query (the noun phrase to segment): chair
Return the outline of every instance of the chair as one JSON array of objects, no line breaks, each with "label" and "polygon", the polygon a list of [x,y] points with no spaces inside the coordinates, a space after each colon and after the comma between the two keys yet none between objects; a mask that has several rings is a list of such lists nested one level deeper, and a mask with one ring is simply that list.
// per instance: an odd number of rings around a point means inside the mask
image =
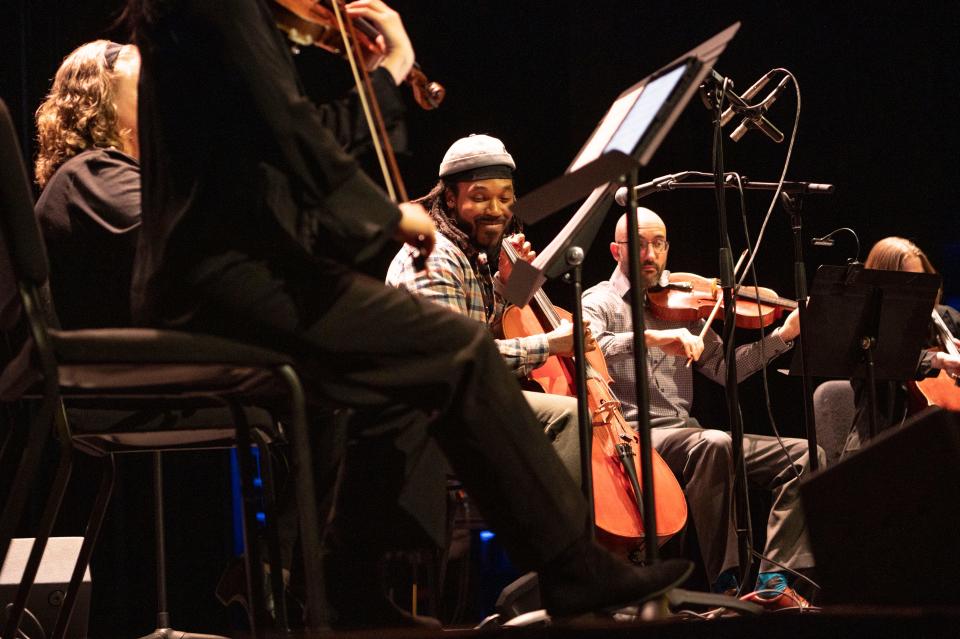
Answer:
[{"label": "chair", "polygon": [[[0,565],[4,560],[21,517],[45,447],[53,430],[59,435],[60,459],[16,597],[1,636],[13,638],[69,479],[74,451],[104,454],[105,471],[54,636],[64,633],[78,585],[90,559],[108,503],[113,480],[113,454],[121,449],[155,453],[175,448],[237,446],[242,480],[247,577],[251,632],[258,637],[265,626],[266,614],[262,598],[253,594],[262,592],[256,546],[249,537],[256,526],[248,406],[282,410],[287,416],[307,588],[308,627],[316,626],[324,609],[319,557],[320,525],[313,477],[303,389],[289,357],[269,350],[212,336],[151,329],[92,329],[63,331],[50,324],[50,300],[44,297],[49,272],[45,249],[33,211],[31,192],[7,106],[0,101],[0,326],[10,355],[0,370],[0,402],[35,401],[37,406],[26,426],[26,439],[0,520]],[[168,411],[227,410],[230,418],[220,429],[164,429],[148,432],[76,433],[70,426],[66,408],[90,410]],[[274,586],[278,585],[280,571],[274,569]]]},{"label": "chair", "polygon": [[855,410],[853,388],[848,380],[832,380],[820,384],[814,391],[813,402],[818,444],[825,450],[828,466],[835,464],[840,458],[853,423]]}]

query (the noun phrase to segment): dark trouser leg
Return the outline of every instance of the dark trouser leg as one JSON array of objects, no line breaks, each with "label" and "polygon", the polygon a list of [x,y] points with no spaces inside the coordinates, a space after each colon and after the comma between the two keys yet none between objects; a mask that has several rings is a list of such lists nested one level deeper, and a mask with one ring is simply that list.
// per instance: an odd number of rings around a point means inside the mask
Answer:
[{"label": "dark trouser leg", "polygon": [[[372,279],[338,269],[294,276],[278,275],[263,263],[243,262],[197,285],[189,294],[201,296],[191,326],[254,342],[289,353],[296,358],[308,392],[317,401],[333,401],[359,409],[355,426],[361,434],[394,434],[404,452],[422,450],[423,436],[402,442],[404,433],[429,432],[437,441],[459,477],[503,539],[515,563],[523,569],[538,567],[556,556],[583,534],[585,507],[578,490],[547,441],[484,326],[403,291],[392,289]],[[377,526],[375,513],[369,513],[370,526]],[[399,496],[401,504],[408,498],[402,489]],[[429,431],[419,431],[423,423],[429,423]]]},{"label": "dark trouser leg", "polygon": [[[767,524],[767,539],[765,555],[771,559],[794,569],[809,568],[814,565],[799,493],[799,478],[810,472],[807,440],[786,437],[782,440],[796,468],[795,473],[776,438],[749,434],[744,436],[744,449],[748,480],[753,485],[772,491],[773,501]],[[781,570],[775,565],[765,561],[760,566],[760,572]],[[825,465],[825,453],[819,448],[820,465]]]},{"label": "dark trouser leg", "polygon": [[721,572],[738,565],[736,532],[734,528],[732,506],[733,469],[730,434],[718,430],[699,427],[663,427],[650,429],[653,445],[680,480],[687,498],[690,517],[694,523],[709,582],[713,584]]}]

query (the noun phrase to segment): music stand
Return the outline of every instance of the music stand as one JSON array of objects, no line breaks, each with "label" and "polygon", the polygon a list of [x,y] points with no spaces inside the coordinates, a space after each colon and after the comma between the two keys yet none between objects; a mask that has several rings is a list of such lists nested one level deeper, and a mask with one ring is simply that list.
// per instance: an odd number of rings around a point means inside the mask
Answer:
[{"label": "music stand", "polygon": [[[586,250],[593,242],[617,188],[626,181],[630,195],[629,210],[636,210],[635,186],[639,166],[645,166],[740,25],[736,23],[624,91],[614,102],[566,171],[564,175],[521,198],[513,207],[513,214],[527,224],[533,224],[583,197],[587,198],[563,229],[532,263],[520,262],[515,264],[503,296],[518,306],[525,306],[546,280],[572,271],[574,288],[574,343],[578,396],[583,491],[588,504],[591,532],[595,526],[591,467],[592,423],[587,402],[583,331],[581,266]],[[643,290],[631,285],[642,482],[642,503],[638,503],[644,524],[646,561],[651,564],[657,560],[657,543],[647,388],[643,314]],[[631,214],[628,218],[628,247],[631,283],[640,281],[637,218]],[[635,476],[635,470],[627,467],[624,459],[627,476]]]},{"label": "music stand", "polygon": [[[819,268],[814,280],[800,339],[809,347],[806,356],[807,373],[812,377],[831,378],[866,378],[869,403],[869,425],[871,437],[875,436],[877,426],[875,381],[880,380],[907,381],[915,378],[920,354],[924,346],[930,316],[940,285],[940,277],[934,274],[865,269],[860,264],[845,267],[824,265]],[[791,364],[790,375],[802,375],[800,353],[795,352]]]}]

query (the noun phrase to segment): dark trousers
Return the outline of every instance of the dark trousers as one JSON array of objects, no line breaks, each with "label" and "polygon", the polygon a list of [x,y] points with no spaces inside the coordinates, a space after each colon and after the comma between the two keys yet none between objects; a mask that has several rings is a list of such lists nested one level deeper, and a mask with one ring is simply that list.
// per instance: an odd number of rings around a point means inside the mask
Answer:
[{"label": "dark trousers", "polygon": [[[585,534],[586,509],[579,491],[548,442],[484,325],[336,264],[296,270],[241,257],[229,260],[218,258],[217,269],[195,268],[167,301],[168,318],[189,317],[170,324],[240,339],[282,351],[294,357],[310,399],[355,408],[350,434],[358,441],[370,440],[369,453],[348,454],[347,477],[356,473],[361,481],[378,472],[393,475],[394,491],[387,499],[411,514],[433,537],[445,523],[442,516],[426,506],[422,491],[444,490],[430,446],[437,445],[502,540],[516,565],[523,570],[540,567]],[[367,519],[358,527],[376,531],[385,498],[381,495],[368,506],[352,503],[353,519]],[[390,478],[375,483],[390,485]]]}]

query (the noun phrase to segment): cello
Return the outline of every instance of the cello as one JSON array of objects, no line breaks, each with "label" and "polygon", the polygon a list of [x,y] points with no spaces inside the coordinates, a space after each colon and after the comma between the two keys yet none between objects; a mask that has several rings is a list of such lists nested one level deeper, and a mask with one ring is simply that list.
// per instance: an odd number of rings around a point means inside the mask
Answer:
[{"label": "cello", "polygon": [[[609,549],[638,564],[643,558],[644,532],[639,479],[635,460],[639,460],[639,440],[633,429],[627,424],[618,401],[610,389],[611,379],[602,352],[596,350],[586,354],[588,404],[592,420],[592,448],[591,463],[597,540]],[[676,477],[664,461],[654,449],[652,455],[656,512],[658,547],[684,528],[687,516],[686,499]],[[503,317],[503,329],[506,339],[549,332],[559,327],[562,321],[570,319],[570,313],[553,305],[541,287],[526,307],[508,306]],[[544,364],[531,373],[531,377],[542,386],[545,392],[564,395],[574,395],[575,373],[573,360],[569,357],[550,356]],[[501,249],[512,264],[519,258],[511,243],[504,241]]]},{"label": "cello", "polygon": [[[944,370],[940,370],[937,376],[917,381],[913,383],[919,396],[914,403],[920,405],[913,408],[916,410],[928,406],[935,405],[950,411],[960,411],[960,380],[952,377]],[[960,350],[956,345],[954,337],[935,308],[932,312],[932,322],[943,350],[952,355],[956,356],[960,355]]]}]

